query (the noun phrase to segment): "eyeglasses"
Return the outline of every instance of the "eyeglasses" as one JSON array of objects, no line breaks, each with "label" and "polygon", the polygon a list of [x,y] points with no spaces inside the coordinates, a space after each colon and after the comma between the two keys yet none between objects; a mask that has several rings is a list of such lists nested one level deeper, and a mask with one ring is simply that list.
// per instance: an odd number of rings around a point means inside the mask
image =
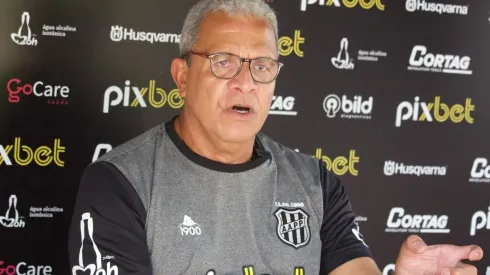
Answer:
[{"label": "eyeglasses", "polygon": [[188,57],[192,54],[208,58],[210,61],[210,67],[214,76],[221,79],[231,79],[237,76],[241,70],[244,62],[249,62],[249,69],[253,80],[259,83],[270,83],[276,79],[283,64],[277,60],[267,57],[260,57],[252,59],[246,58],[242,58],[236,55],[228,53],[222,53],[208,54],[191,51],[188,53],[183,55],[182,58]]}]

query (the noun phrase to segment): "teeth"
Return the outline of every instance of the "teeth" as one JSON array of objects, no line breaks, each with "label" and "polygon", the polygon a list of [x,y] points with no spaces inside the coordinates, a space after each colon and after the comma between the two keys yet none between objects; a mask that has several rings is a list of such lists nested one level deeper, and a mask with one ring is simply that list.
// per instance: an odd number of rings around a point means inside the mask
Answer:
[{"label": "teeth", "polygon": [[233,106],[233,110],[234,110],[239,113],[243,114],[247,114],[249,112],[249,108],[245,107],[235,106]]}]

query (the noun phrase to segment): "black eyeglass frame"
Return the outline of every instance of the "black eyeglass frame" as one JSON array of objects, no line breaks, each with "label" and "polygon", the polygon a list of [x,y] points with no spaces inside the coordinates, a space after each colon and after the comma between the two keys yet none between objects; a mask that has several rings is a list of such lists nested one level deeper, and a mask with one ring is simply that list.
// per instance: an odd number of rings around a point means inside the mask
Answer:
[{"label": "black eyeglass frame", "polygon": [[[245,58],[243,58],[237,55],[225,52],[221,52],[210,54],[199,52],[194,51],[190,51],[187,53],[182,55],[181,58],[185,59],[193,55],[191,54],[207,58],[210,60],[210,69],[214,76],[220,79],[232,79],[236,77],[241,71],[243,67],[243,63],[247,61],[250,65],[249,68],[250,74],[252,78],[255,82],[266,84],[273,82],[278,77],[280,70],[284,65],[283,63],[275,59],[268,57]],[[230,77],[220,77],[215,74],[212,68],[212,59],[216,56],[224,54],[229,55],[236,57],[240,60],[240,67],[234,75]],[[270,81],[266,82],[256,80],[252,72],[251,66],[252,62],[259,59],[264,59],[262,58],[266,58],[275,62],[278,64],[277,71],[274,77]]]}]

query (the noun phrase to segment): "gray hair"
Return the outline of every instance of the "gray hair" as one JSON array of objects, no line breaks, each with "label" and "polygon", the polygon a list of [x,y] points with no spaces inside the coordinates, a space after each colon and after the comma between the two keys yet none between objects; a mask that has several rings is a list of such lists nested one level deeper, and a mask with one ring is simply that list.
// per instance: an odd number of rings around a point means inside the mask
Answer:
[{"label": "gray hair", "polygon": [[263,0],[201,0],[191,8],[185,19],[180,39],[180,54],[182,55],[188,53],[199,38],[200,23],[207,14],[213,12],[222,11],[229,15],[240,15],[251,16],[268,21],[268,22],[273,30],[277,41],[278,37],[278,23],[274,10]]}]

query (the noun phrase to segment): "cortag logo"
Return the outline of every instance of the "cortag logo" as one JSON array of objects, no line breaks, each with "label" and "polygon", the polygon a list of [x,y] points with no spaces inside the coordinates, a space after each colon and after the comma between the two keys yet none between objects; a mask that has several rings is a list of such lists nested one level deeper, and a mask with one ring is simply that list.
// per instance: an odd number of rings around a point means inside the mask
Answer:
[{"label": "cortag logo", "polygon": [[[104,94],[103,113],[109,113],[109,108],[112,106],[117,106],[122,103],[124,107],[139,107],[146,108],[147,104],[144,98],[147,94],[149,104],[155,108],[161,108],[167,103],[172,109],[178,109],[182,107],[184,103],[183,99],[180,95],[178,89],[173,89],[168,94],[165,90],[156,87],[155,80],[150,80],[149,86],[141,89],[135,86],[130,87],[131,83],[128,79],[125,83],[124,92],[119,86],[112,86],[106,89]],[[133,101],[129,104],[132,91],[134,97]],[[113,95],[117,96],[114,98],[110,97]]]},{"label": "cortag logo", "polygon": [[111,30],[110,35],[111,40],[115,42],[119,42],[123,40],[137,41],[148,42],[152,44],[157,42],[164,43],[180,43],[180,35],[172,33],[162,33],[150,32],[136,31],[131,28],[129,29],[121,26],[115,25],[117,26],[111,26]]},{"label": "cortag logo", "polygon": [[488,214],[483,211],[477,211],[477,212],[473,214],[471,221],[470,234],[471,236],[475,236],[477,230],[484,229],[490,230],[490,206],[488,209]]},{"label": "cortag logo", "polygon": [[362,96],[358,95],[354,96],[350,100],[346,95],[342,95],[342,100],[337,94],[331,94],[326,96],[323,102],[323,108],[328,118],[335,118],[340,110],[341,112],[340,117],[348,119],[364,119],[366,120],[371,119],[371,114],[373,107],[373,97],[369,97],[367,100],[363,100]]},{"label": "cortag logo", "polygon": [[291,96],[286,97],[280,96],[273,96],[271,107],[269,113],[269,114],[274,115],[281,115],[296,116],[298,112],[294,110],[295,98]]},{"label": "cortag logo", "polygon": [[471,170],[470,177],[469,181],[475,183],[490,183],[490,167],[488,164],[488,160],[487,158],[479,157],[480,158],[476,158],[474,162]]},{"label": "cortag logo", "polygon": [[474,124],[474,119],[471,115],[471,112],[475,110],[475,106],[471,102],[471,98],[467,98],[465,102],[465,106],[458,104],[451,106],[441,102],[441,96],[436,96],[433,102],[428,103],[424,102],[420,102],[420,98],[416,96],[413,103],[406,101],[400,103],[397,108],[395,124],[396,127],[401,127],[402,121],[406,121],[411,120],[415,122],[420,122],[424,121],[431,122],[436,121],[442,123],[449,120],[455,123],[460,123],[464,120],[470,124]]},{"label": "cortag logo", "polygon": [[449,4],[445,4],[432,2],[428,2],[424,0],[406,0],[406,4],[405,6],[407,11],[412,12],[418,11],[431,12],[442,14],[447,14],[468,15],[468,6]]},{"label": "cortag logo", "polygon": [[19,213],[17,209],[17,204],[18,200],[16,195],[11,195],[9,199],[9,206],[5,214],[5,216],[0,216],[0,225],[1,225],[8,228],[24,228],[26,224],[24,218],[19,215]]},{"label": "cortag logo", "polygon": [[448,215],[443,215],[439,216],[430,214],[417,215],[412,215],[406,214],[404,209],[400,207],[395,207],[391,209],[387,222],[387,227],[385,232],[394,233],[450,233],[450,229],[447,228],[448,222]]},{"label": "cortag logo", "polygon": [[384,173],[386,176],[401,175],[406,175],[427,176],[445,176],[447,172],[447,166],[432,166],[410,165],[406,165],[403,163],[398,163],[391,160],[386,160],[384,167]]},{"label": "cortag logo", "polygon": [[319,6],[329,6],[340,7],[353,8],[359,6],[363,9],[368,10],[375,8],[376,9],[383,11],[385,10],[385,7],[381,0],[301,0],[301,5],[300,7],[301,11],[306,11],[306,6],[318,3]]},{"label": "cortag logo", "polygon": [[436,53],[438,54],[428,53],[427,46],[421,45],[417,45],[413,47],[409,60],[408,70],[411,71],[434,72],[452,74],[471,75],[473,70],[470,70],[470,66],[471,58],[468,56],[461,56],[450,54],[444,54]]},{"label": "cortag logo", "polygon": [[[62,146],[60,139],[55,139],[54,142],[53,149],[47,146],[41,146],[34,150],[30,147],[26,145],[21,145],[21,137],[16,137],[14,141],[14,145],[0,145],[0,166],[4,163],[8,166],[12,166],[14,163],[21,166],[26,166],[30,164],[34,161],[38,165],[44,167],[49,165],[54,162],[55,166],[64,167],[65,162],[60,159],[60,154],[66,152],[66,147]],[[9,156],[13,149],[13,161]]]}]

